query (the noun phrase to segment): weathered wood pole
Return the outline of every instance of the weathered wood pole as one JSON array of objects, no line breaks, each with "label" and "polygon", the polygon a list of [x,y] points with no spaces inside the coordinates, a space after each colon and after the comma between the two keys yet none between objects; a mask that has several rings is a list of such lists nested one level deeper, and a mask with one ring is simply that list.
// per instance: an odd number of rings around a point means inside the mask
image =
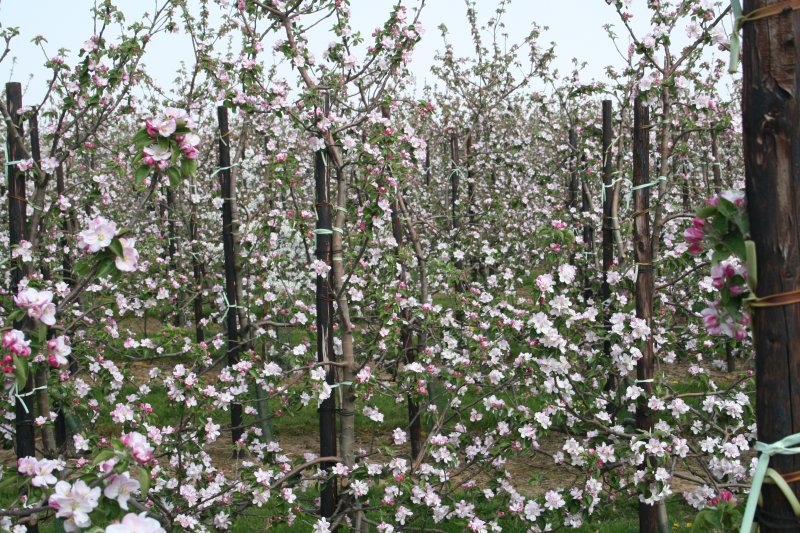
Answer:
[{"label": "weathered wood pole", "polygon": [[[315,152],[314,180],[317,217],[315,236],[316,240],[315,258],[332,266],[332,221],[326,148]],[[335,296],[331,288],[330,272],[323,275],[317,274],[316,288],[317,361],[325,364],[326,382],[332,387],[336,381],[335,365],[326,364],[334,361],[332,326],[332,300]],[[336,456],[336,397],[332,394],[319,406],[320,456],[325,457]],[[328,518],[334,514],[337,501],[336,486],[333,478],[331,474],[321,489],[320,515]],[[329,462],[322,465],[329,473],[334,465]]]},{"label": "weathered wood pole", "polygon": [[[633,191],[634,219],[634,258],[637,269],[637,276],[635,282],[636,316],[645,321],[648,326],[652,327],[652,313],[654,284],[649,210],[650,206],[650,188],[642,185],[649,183],[649,110],[638,95],[634,103],[633,187],[641,187]],[[645,392],[638,403],[636,411],[636,425],[639,430],[647,432],[652,430],[654,423],[653,414],[647,406],[645,397],[649,397],[653,392],[654,360],[654,351],[652,334],[648,334],[641,349],[642,357],[637,363],[637,383]],[[656,533],[658,524],[658,507],[639,502],[639,531],[643,533]]]},{"label": "weathered wood pole", "polygon": [[[223,200],[222,213],[223,226],[222,230],[225,278],[225,293],[228,304],[226,312],[227,356],[227,365],[232,366],[239,362],[241,346],[239,335],[237,316],[236,266],[233,227],[233,208],[232,204],[235,192],[231,169],[229,125],[228,118],[228,109],[224,106],[218,106],[217,113],[219,132],[218,144],[219,154],[219,171],[221,191]],[[231,436],[234,447],[243,434],[243,411],[241,403],[231,403]]]},{"label": "weathered wood pole", "polygon": [[[25,174],[17,171],[16,165],[8,165],[8,161],[18,161],[23,156],[16,139],[23,139],[23,129],[21,117],[17,112],[22,106],[22,96],[21,85],[16,82],[6,83],[6,92],[7,108],[12,119],[12,124],[7,124],[7,147],[8,159],[6,163],[9,218],[9,247],[19,244],[25,234],[26,216],[26,197]],[[36,456],[35,441],[33,394],[33,376],[30,372],[27,382],[15,399],[15,445],[18,458]],[[11,259],[11,284],[8,291],[13,295],[17,294],[19,285],[24,275],[22,268],[17,259]],[[38,525],[30,524],[26,526],[29,532],[38,533]],[[23,322],[14,322],[14,327],[18,329],[23,328]]]},{"label": "weathered wood pole", "polygon": [[194,205],[192,209],[189,222],[189,236],[191,244],[192,266],[193,276],[196,288],[196,292],[193,301],[193,308],[195,332],[195,339],[197,343],[205,342],[205,337],[203,323],[203,291],[205,276],[200,260],[198,256],[200,252],[197,242],[198,232]]},{"label": "weathered wood pole", "polygon": [[[743,90],[742,103],[745,182],[751,237],[755,243],[757,259],[757,295],[762,298],[779,293],[797,291],[800,287],[800,84],[797,62],[800,57],[800,12],[787,10],[780,13],[746,23],[743,28]],[[756,371],[756,413],[758,442],[773,443],[800,430],[800,304],[791,303],[781,306],[753,308],[752,329]],[[775,485],[764,484],[762,491],[764,504],[757,518],[761,533],[798,529],[790,504]],[[800,455],[773,455],[769,465],[781,474],[800,470]],[[744,14],[779,2],[765,0],[744,0]],[[799,486],[792,484],[795,493],[800,495]]]}]

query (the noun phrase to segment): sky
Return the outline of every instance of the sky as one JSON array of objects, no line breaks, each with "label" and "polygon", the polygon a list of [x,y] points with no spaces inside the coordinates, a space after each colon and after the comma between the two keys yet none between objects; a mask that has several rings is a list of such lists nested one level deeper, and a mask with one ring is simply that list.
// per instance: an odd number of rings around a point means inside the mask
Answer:
[{"label": "sky", "polygon": [[[513,0],[503,18],[510,43],[519,42],[529,31],[533,22],[547,29],[540,38],[542,45],[556,42],[556,59],[554,64],[563,75],[572,70],[572,57],[587,62],[581,81],[606,80],[605,67],[609,65],[621,66],[623,62],[603,26],[612,23],[622,51],[627,49],[629,38],[613,6],[608,6],[605,0]],[[43,45],[48,56],[54,56],[59,48],[67,48],[76,54],[84,41],[93,34],[93,23],[90,12],[95,0],[0,0],[0,22],[4,27],[17,26],[21,34],[12,41],[12,52],[0,65],[0,82],[17,81],[22,82],[27,104],[43,96],[47,80],[47,72],[43,67],[45,53],[30,41],[37,35],[42,35],[49,41]],[[457,55],[468,56],[473,52],[464,0],[427,0],[420,19],[427,32],[416,49],[411,68],[420,87],[433,78],[430,72],[436,51],[442,49],[443,43],[438,26],[445,23],[449,31],[448,41],[452,43]],[[179,35],[162,35],[153,42],[144,62],[148,71],[163,86],[169,86],[182,60],[191,61],[191,48],[187,37]],[[395,0],[351,0],[353,28],[362,30],[367,36],[385,19]],[[130,22],[137,20],[142,12],[154,5],[155,0],[115,0]],[[644,35],[649,29],[645,0],[632,0],[633,25],[638,35]],[[498,0],[477,0],[479,21],[484,22],[493,15]],[[316,36],[321,50],[330,40],[324,33]],[[676,35],[677,44],[687,42],[685,35]],[[420,0],[406,0],[409,6],[417,6]]]}]

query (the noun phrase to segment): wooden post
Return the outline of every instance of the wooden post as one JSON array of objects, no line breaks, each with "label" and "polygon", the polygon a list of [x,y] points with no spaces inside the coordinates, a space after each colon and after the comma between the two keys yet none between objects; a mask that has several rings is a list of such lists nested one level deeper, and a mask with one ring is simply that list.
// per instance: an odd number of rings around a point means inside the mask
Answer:
[{"label": "wooden post", "polygon": [[[649,109],[642,102],[640,96],[636,96],[634,107],[633,187],[639,187],[633,192],[634,215],[634,257],[637,273],[635,284],[636,310],[637,317],[643,320],[652,328],[652,310],[654,285],[649,211],[650,205],[650,187],[642,187],[649,182]],[[639,431],[648,432],[652,430],[654,423],[652,412],[648,409],[645,397],[649,397],[653,392],[654,360],[653,338],[651,333],[644,341],[642,348],[642,357],[637,363],[637,382],[645,392],[638,403],[636,413],[636,424]],[[639,503],[639,532],[644,533],[653,533],[657,532],[658,516],[657,506]]]},{"label": "wooden post", "polygon": [[[329,189],[329,179],[326,149],[316,151],[314,171],[317,219],[316,226],[316,258],[332,266],[332,219]],[[316,290],[317,359],[319,363],[326,363],[335,361],[333,346],[332,325],[332,301],[335,296],[331,288],[330,272],[324,275],[317,275]],[[325,457],[336,456],[336,397],[332,394],[319,406],[320,456]],[[333,463],[324,463],[323,467],[328,473],[329,477],[322,487],[320,501],[320,514],[324,517],[330,517],[334,514],[337,502],[336,485],[331,474]],[[326,381],[330,386],[335,385],[336,379],[335,366],[325,365]],[[327,96],[325,108],[327,113]]]},{"label": "wooden post", "polygon": [[[604,320],[604,329],[607,337],[611,330],[610,318],[612,313],[610,301],[610,286],[608,282],[608,274],[614,262],[614,230],[616,221],[612,213],[612,206],[614,194],[613,180],[614,170],[614,164],[612,156],[613,130],[612,119],[612,100],[603,100],[602,105],[602,146],[603,168],[603,197],[602,238],[602,265],[603,279],[601,287],[600,297]],[[604,390],[613,391],[616,386],[616,379],[611,360],[611,339],[605,338],[603,345],[604,361],[610,366]],[[617,411],[617,407],[612,401],[608,406],[608,412],[614,417]]]},{"label": "wooden post", "polygon": [[[219,161],[221,193],[223,199],[222,214],[223,226],[222,231],[225,275],[225,292],[228,304],[226,311],[227,357],[227,366],[233,366],[239,362],[241,349],[238,326],[236,305],[238,305],[236,294],[236,261],[234,247],[232,203],[235,192],[231,169],[228,111],[225,106],[218,106],[217,111],[219,134],[218,144],[219,148]],[[243,434],[243,412],[241,403],[231,403],[231,436],[234,447]]]},{"label": "wooden post", "polygon": [[[800,52],[800,12],[786,10],[781,13],[745,23],[743,30],[743,99],[742,103],[745,182],[751,237],[755,244],[757,259],[757,295],[762,298],[779,293],[797,291],[800,287],[800,127],[800,86],[797,63]],[[800,431],[800,305],[792,303],[781,306],[753,308],[752,329],[756,369],[756,416],[758,441],[770,444]],[[764,504],[758,518],[761,533],[797,530],[796,520],[788,502],[775,485],[764,484],[762,491]],[[796,471],[800,468],[800,455],[773,455],[769,466],[781,474]],[[745,0],[744,14],[777,3],[768,0]],[[799,495],[798,486],[794,483],[793,490]]]},{"label": "wooden post", "polygon": [[[36,456],[35,443],[33,392],[33,376],[30,372],[27,382],[15,400],[15,444],[18,458]],[[24,173],[17,171],[16,165],[9,165],[7,160],[6,165],[9,208],[9,246],[18,245],[25,234],[26,216],[26,193]],[[14,125],[8,125],[7,142],[8,161],[18,161],[23,154],[15,141],[14,129],[20,138],[23,138],[23,128],[20,115],[16,112],[22,107],[22,92],[20,83],[12,82],[6,84],[7,107]],[[16,295],[24,273],[17,259],[11,259],[11,276],[10,294]],[[38,525],[27,525],[28,532],[38,532]],[[18,329],[23,328],[23,321],[14,322],[14,327]]]},{"label": "wooden post", "polygon": [[[169,183],[165,186],[166,200],[166,207],[167,229],[168,244],[169,268],[173,271],[173,275],[178,276],[178,266],[176,258],[178,252],[177,245],[177,235],[175,225],[175,219],[177,216],[175,202],[175,196],[171,185]],[[176,297],[175,314],[173,318],[173,325],[181,328],[184,324],[184,317],[181,302],[181,292],[179,289]]]},{"label": "wooden post", "polygon": [[195,339],[198,344],[205,341],[203,322],[203,289],[205,277],[201,263],[198,257],[199,251],[197,244],[198,233],[197,230],[196,216],[194,210],[194,206],[192,206],[189,223],[189,236],[191,244],[192,266],[193,276],[196,288],[196,292],[193,301],[193,308],[195,331]]}]

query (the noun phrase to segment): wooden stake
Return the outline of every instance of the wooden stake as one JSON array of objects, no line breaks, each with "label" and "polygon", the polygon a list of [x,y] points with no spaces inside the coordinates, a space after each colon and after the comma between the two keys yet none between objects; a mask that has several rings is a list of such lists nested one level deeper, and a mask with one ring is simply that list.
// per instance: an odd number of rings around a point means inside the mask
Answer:
[{"label": "wooden stake", "polygon": [[[800,141],[800,84],[797,61],[800,56],[800,14],[796,11],[746,23],[743,29],[743,96],[742,104],[745,181],[751,237],[755,243],[757,258],[757,296],[762,297],[800,289]],[[752,327],[756,369],[756,415],[758,440],[769,444],[800,431],[800,304],[791,304],[783,306],[755,308],[752,313]],[[764,504],[757,518],[762,533],[797,530],[797,523],[789,503],[776,486],[765,484],[762,490]],[[800,455],[774,455],[769,466],[781,474],[800,470]],[[768,0],[744,0],[744,14],[776,3]],[[800,495],[799,485],[792,484],[795,494]]]}]

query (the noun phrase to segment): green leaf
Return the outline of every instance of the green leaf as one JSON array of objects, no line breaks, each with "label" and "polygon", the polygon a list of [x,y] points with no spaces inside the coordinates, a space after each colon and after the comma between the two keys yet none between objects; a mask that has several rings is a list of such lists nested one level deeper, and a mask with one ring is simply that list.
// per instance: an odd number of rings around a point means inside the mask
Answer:
[{"label": "green leaf", "polygon": [[181,182],[181,171],[177,168],[173,166],[169,168],[167,172],[168,174],[170,184],[174,190],[178,188]]},{"label": "green leaf", "polygon": [[8,320],[12,322],[16,322],[24,318],[26,313],[24,309],[20,309],[18,308],[11,312],[8,316]]},{"label": "green leaf", "polygon": [[110,459],[115,456],[116,452],[112,449],[104,449],[96,456],[92,462],[92,466],[95,466],[106,460]]},{"label": "green leaf", "polygon": [[118,238],[114,238],[109,245],[109,249],[113,252],[115,256],[119,257],[123,257],[123,248],[121,243]]},{"label": "green leaf", "polygon": [[746,261],[746,252],[745,243],[743,239],[738,235],[730,234],[725,237],[723,241],[724,245],[739,258],[743,261]]},{"label": "green leaf", "polygon": [[113,258],[107,255],[100,263],[97,270],[97,276],[98,278],[110,275],[114,271],[115,267],[115,262]]},{"label": "green leaf", "polygon": [[733,203],[721,197],[718,200],[718,210],[726,217],[730,219],[734,218],[738,214],[738,209]]},{"label": "green leaf", "polygon": [[26,384],[27,384],[29,372],[28,363],[27,359],[23,359],[17,355],[13,355],[13,361],[15,369],[15,373],[17,386],[19,391],[24,390]]},{"label": "green leaf", "polygon": [[188,178],[195,174],[197,167],[197,161],[185,158],[184,158],[181,165],[181,173],[183,177]]},{"label": "green leaf", "polygon": [[74,270],[77,275],[81,277],[85,276],[90,272],[91,264],[89,258],[85,258],[76,262],[74,266]]},{"label": "green leaf", "polygon": [[134,145],[138,148],[143,148],[150,144],[151,144],[151,139],[148,134],[146,129],[140,129],[133,138]]},{"label": "green leaf", "polygon": [[144,468],[138,468],[138,478],[140,485],[140,490],[142,495],[146,496],[149,490],[150,486],[151,479],[150,474],[148,470]]},{"label": "green leaf", "polygon": [[702,208],[701,208],[696,211],[696,216],[703,219],[711,217],[717,213],[717,208],[713,206],[707,206]]},{"label": "green leaf", "polygon": [[141,165],[136,169],[135,174],[135,181],[137,185],[141,184],[148,176],[150,173],[150,167],[146,165]]},{"label": "green leaf", "polygon": [[720,213],[719,213],[712,219],[712,226],[713,230],[721,236],[725,236],[728,232],[728,228],[729,222],[727,217]]}]

